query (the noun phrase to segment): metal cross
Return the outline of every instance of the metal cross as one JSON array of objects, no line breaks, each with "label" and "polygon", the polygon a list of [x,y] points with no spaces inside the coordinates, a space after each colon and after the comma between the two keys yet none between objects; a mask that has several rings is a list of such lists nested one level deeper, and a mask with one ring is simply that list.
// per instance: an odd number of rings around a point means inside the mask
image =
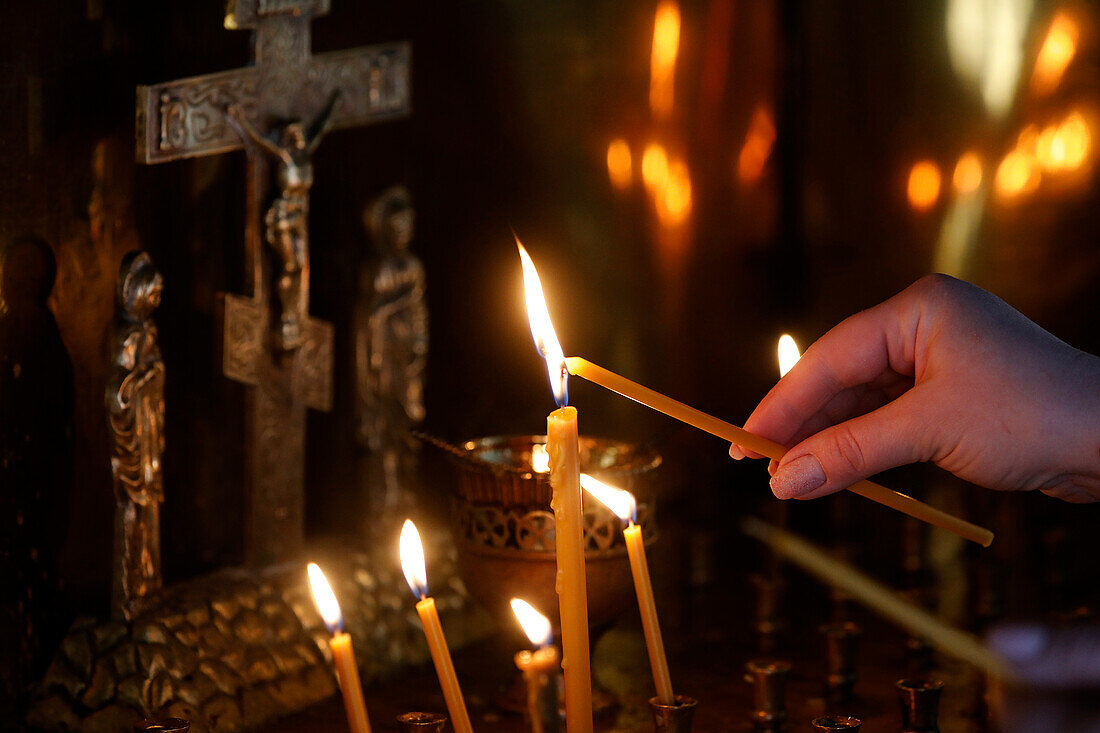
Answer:
[{"label": "metal cross", "polygon": [[[278,264],[265,246],[264,212],[272,201],[269,156],[258,136],[294,125],[299,129],[324,114],[326,129],[350,127],[408,115],[410,108],[410,44],[391,43],[311,56],[310,30],[311,19],[328,13],[330,0],[229,0],[225,28],[254,30],[252,66],[137,88],[137,160],[149,164],[247,149],[247,211],[245,231],[245,272],[251,276],[247,295],[224,294],[223,374],[246,384],[246,562],[263,566],[297,557],[303,546],[305,408],[332,409],[333,326],[308,316],[308,237],[302,227],[296,273],[301,286],[293,289],[277,278]],[[284,334],[280,339],[278,304],[281,300]],[[286,320],[293,320],[292,341],[286,337]],[[271,213],[268,209],[267,238],[271,242]]]}]

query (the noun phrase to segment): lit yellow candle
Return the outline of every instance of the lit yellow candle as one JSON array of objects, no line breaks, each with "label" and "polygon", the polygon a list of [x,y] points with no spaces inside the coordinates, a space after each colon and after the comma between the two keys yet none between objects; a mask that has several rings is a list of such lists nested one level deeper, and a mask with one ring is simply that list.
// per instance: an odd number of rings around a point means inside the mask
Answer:
[{"label": "lit yellow candle", "polygon": [[461,690],[433,598],[427,595],[427,581],[423,548],[416,526],[409,520],[405,520],[400,537],[400,549],[401,565],[407,581],[414,594],[420,599],[416,605],[416,609],[423,625],[425,635],[454,729],[458,733],[472,733],[472,727]]},{"label": "lit yellow candle", "polygon": [[[701,430],[775,460],[781,460],[788,450],[780,444],[705,413],[632,381],[580,357],[569,357],[564,359],[569,373],[583,378]],[[869,480],[861,480],[847,489],[855,493],[986,547],[993,542],[993,532]]]},{"label": "lit yellow candle", "polygon": [[525,633],[537,649],[519,651],[514,658],[514,662],[523,675],[527,689],[528,712],[533,733],[556,733],[558,729],[558,697],[556,681],[559,658],[556,648],[551,645],[551,625],[548,619],[523,600],[515,598],[511,600],[512,608]]},{"label": "lit yellow candle", "polygon": [[557,571],[556,589],[559,599],[565,685],[566,722],[569,733],[590,733],[593,725],[591,691],[591,665],[589,647],[582,502],[579,465],[579,447],[576,409],[568,406],[567,373],[564,355],[550,319],[538,274],[528,254],[517,240],[522,266],[527,310],[536,347],[545,359],[552,389],[557,403],[562,406],[547,417],[547,451],[549,456],[556,543]]},{"label": "lit yellow candle", "polygon": [[352,733],[370,733],[370,727],[350,635],[342,631],[342,616],[339,605],[332,590],[319,566],[311,562],[307,567],[308,575],[315,602],[325,624],[333,634],[330,644],[338,681],[342,694],[349,726]]},{"label": "lit yellow candle", "polygon": [[663,705],[676,705],[675,701],[648,567],[641,527],[635,523],[637,511],[636,499],[629,492],[609,486],[586,474],[581,474],[581,483],[585,490],[608,507],[615,514],[629,523],[624,532],[638,603],[658,701]]}]

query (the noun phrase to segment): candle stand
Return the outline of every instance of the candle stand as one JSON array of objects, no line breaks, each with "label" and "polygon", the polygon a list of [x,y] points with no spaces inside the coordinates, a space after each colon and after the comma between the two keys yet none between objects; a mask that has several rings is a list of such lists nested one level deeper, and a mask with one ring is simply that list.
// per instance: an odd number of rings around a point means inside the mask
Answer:
[{"label": "candle stand", "polygon": [[442,733],[448,718],[444,714],[427,712],[408,712],[397,715],[397,722],[402,733]]},{"label": "candle stand", "polygon": [[920,679],[901,679],[896,684],[899,704],[901,708],[903,733],[938,733],[938,710],[940,697],[944,686],[943,681]]},{"label": "candle stand", "polygon": [[813,720],[812,724],[815,729],[821,731],[852,731],[856,732],[860,731],[863,722],[858,718],[846,716],[823,716]]},{"label": "candle stand", "polygon": [[858,625],[850,622],[824,625],[821,629],[826,639],[828,663],[828,673],[826,679],[826,699],[833,704],[846,704],[852,699],[857,678],[857,660],[861,631]]},{"label": "candle stand", "polygon": [[[450,457],[458,479],[455,485],[453,518],[460,573],[472,598],[480,603],[505,627],[515,623],[509,600],[520,596],[551,618],[555,638],[560,640],[558,596],[555,591],[557,570],[554,515],[549,506],[552,494],[548,473],[535,471],[532,463],[537,447],[545,446],[546,436],[497,436],[468,441],[459,447],[420,433],[418,438],[444,451]],[[586,500],[583,521],[589,625],[594,640],[634,602],[635,593],[620,519],[596,500]],[[580,441],[580,470],[633,493],[638,501],[638,524],[644,529],[647,546],[656,540],[654,471],[661,465],[661,456],[653,450],[621,441],[581,436]],[[527,709],[527,688],[518,674],[514,683],[497,702],[503,709],[522,713]],[[617,701],[604,689],[593,690],[593,704],[596,715],[612,711]]]},{"label": "candle stand", "polygon": [[690,733],[697,703],[694,698],[677,694],[675,698],[675,704],[671,705],[662,704],[656,697],[650,699],[649,703],[654,719],[654,728],[656,733]]},{"label": "candle stand", "polygon": [[783,729],[787,721],[786,696],[786,687],[791,668],[790,663],[765,660],[752,660],[746,666],[746,679],[754,685],[754,708],[752,715],[754,729],[763,733],[777,733]]}]

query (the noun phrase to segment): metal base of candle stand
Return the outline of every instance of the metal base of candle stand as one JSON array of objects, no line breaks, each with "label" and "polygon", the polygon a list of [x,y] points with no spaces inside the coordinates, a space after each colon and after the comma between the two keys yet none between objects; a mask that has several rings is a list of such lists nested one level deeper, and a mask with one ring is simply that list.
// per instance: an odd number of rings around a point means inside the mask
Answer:
[{"label": "metal base of candle stand", "polygon": [[402,733],[442,733],[448,718],[444,714],[425,712],[407,712],[397,716],[399,727]]},{"label": "metal base of candle stand", "polygon": [[[144,612],[129,622],[85,619],[74,624],[43,680],[27,715],[27,725],[36,730],[128,730],[141,718],[174,717],[190,720],[195,731],[237,731],[259,727],[337,694],[328,634],[317,613],[308,585],[303,561],[262,570],[230,569],[167,588]],[[323,563],[344,606],[346,630],[355,638],[362,681],[367,684],[402,668],[424,663],[429,659],[422,632],[407,610],[408,587],[387,546],[372,554],[348,552],[345,546],[312,551],[307,559]],[[432,568],[439,590],[436,595],[452,647],[458,648],[489,635],[492,623],[470,602],[456,574],[456,555],[448,541],[430,554],[438,565]]]},{"label": "metal base of candle stand", "polygon": [[649,704],[653,714],[655,730],[656,733],[687,733],[691,732],[697,701],[690,697],[682,695],[675,695],[675,705],[667,705],[660,703],[656,697],[650,699]]}]

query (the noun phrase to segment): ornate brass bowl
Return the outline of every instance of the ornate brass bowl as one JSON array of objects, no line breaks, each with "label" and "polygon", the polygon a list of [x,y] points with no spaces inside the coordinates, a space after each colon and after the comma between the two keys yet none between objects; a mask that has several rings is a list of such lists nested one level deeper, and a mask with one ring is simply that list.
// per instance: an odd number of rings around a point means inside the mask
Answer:
[{"label": "ornate brass bowl", "polygon": [[[558,597],[555,590],[556,568],[554,517],[550,508],[551,490],[548,474],[532,470],[532,455],[536,445],[545,445],[546,437],[537,435],[488,437],[466,442],[460,452],[452,453],[459,478],[455,492],[453,517],[461,575],[473,597],[503,625],[515,623],[508,601],[515,596],[525,599],[550,618],[557,637],[559,631]],[[622,521],[597,501],[586,496],[584,504],[584,527],[589,623],[594,632],[608,624],[633,603],[633,584],[622,533]],[[649,544],[657,538],[652,472],[661,464],[661,456],[651,449],[609,439],[581,437],[581,470],[636,495],[639,520]]]}]

